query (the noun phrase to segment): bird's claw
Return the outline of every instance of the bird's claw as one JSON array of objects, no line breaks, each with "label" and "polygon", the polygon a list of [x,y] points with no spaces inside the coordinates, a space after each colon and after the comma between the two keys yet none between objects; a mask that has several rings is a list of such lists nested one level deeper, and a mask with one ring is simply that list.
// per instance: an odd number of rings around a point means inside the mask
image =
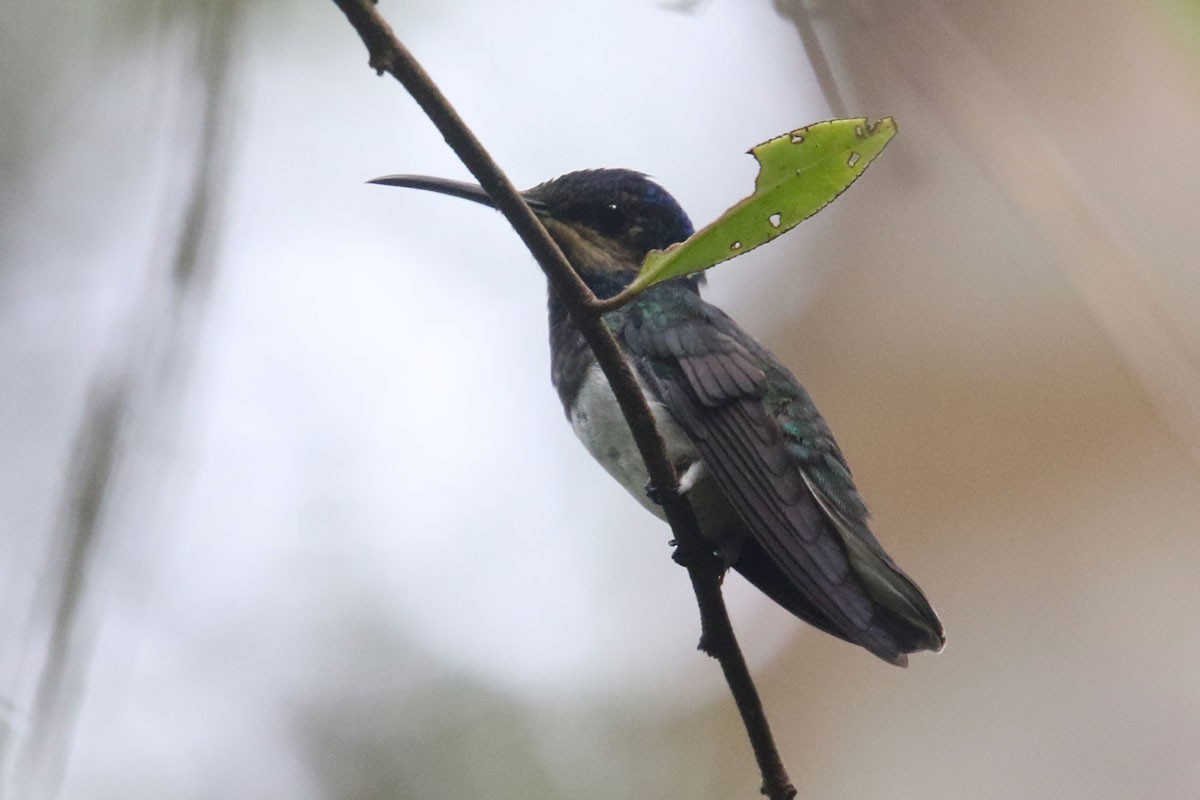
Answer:
[{"label": "bird's claw", "polygon": [[[680,476],[676,491],[677,495],[684,496],[692,489],[705,474],[703,461],[697,460],[690,463]],[[656,505],[662,505],[662,496],[658,489],[653,483],[652,479],[647,478],[644,489],[646,496]]]}]

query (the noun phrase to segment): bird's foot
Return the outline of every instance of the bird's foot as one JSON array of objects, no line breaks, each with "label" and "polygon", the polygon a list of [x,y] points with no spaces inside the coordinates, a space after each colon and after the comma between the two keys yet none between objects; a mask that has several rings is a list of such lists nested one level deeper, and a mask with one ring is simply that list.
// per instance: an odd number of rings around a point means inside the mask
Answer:
[{"label": "bird's foot", "polygon": [[[681,496],[686,495],[699,481],[705,474],[704,461],[696,460],[691,462],[680,477],[676,492]],[[662,505],[661,493],[651,480],[647,479],[644,490],[648,498],[656,505]]]}]

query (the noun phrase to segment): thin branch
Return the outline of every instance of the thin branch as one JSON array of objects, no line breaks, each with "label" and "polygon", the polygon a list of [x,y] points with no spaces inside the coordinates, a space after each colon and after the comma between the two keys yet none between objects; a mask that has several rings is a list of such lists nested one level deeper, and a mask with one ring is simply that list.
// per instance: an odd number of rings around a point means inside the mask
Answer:
[{"label": "thin branch", "polygon": [[361,37],[369,52],[369,64],[379,74],[389,72],[406,88],[523,240],[594,353],[629,424],[653,485],[658,487],[663,508],[677,544],[676,560],[687,568],[697,600],[701,619],[700,648],[719,661],[744,723],[762,775],[762,792],[773,800],[790,800],[796,794],[775,745],[760,699],[732,629],[720,587],[722,564],[703,540],[689,502],[675,491],[679,481],[631,368],[601,317],[603,310],[520,195],[410,52],[400,43],[369,0],[334,0]]},{"label": "thin branch", "polygon": [[793,20],[811,68],[833,117],[842,118],[848,117],[848,113],[831,66],[812,21],[812,14],[806,6],[804,0],[776,0],[775,7],[778,13]]}]

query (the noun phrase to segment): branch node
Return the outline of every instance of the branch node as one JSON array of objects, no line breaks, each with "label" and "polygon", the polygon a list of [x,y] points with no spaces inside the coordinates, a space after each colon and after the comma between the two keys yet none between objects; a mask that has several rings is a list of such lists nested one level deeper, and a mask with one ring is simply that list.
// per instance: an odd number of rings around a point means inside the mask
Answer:
[{"label": "branch node", "polygon": [[790,782],[778,787],[771,787],[765,784],[760,789],[761,794],[775,800],[792,800],[799,794],[794,786]]}]

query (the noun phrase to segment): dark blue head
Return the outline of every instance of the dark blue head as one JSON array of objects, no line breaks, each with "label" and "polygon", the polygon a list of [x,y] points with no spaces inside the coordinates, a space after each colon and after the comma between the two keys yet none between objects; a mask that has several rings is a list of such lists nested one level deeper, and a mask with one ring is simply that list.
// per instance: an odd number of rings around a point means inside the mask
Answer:
[{"label": "dark blue head", "polygon": [[525,192],[526,198],[541,205],[545,216],[574,227],[583,227],[606,239],[620,241],[637,256],[638,263],[651,250],[662,249],[688,238],[693,232],[693,227],[686,213],[668,192],[642,173],[624,169],[594,169],[572,172],[541,184]]},{"label": "dark blue head", "polygon": [[[693,227],[687,215],[669,193],[642,173],[624,169],[593,169],[569,173],[524,191],[525,198],[574,267],[599,296],[609,296],[627,285],[636,273],[647,253],[683,241],[693,233]],[[373,183],[431,190],[492,206],[491,198],[477,185],[424,176],[394,175],[376,179]]]}]

